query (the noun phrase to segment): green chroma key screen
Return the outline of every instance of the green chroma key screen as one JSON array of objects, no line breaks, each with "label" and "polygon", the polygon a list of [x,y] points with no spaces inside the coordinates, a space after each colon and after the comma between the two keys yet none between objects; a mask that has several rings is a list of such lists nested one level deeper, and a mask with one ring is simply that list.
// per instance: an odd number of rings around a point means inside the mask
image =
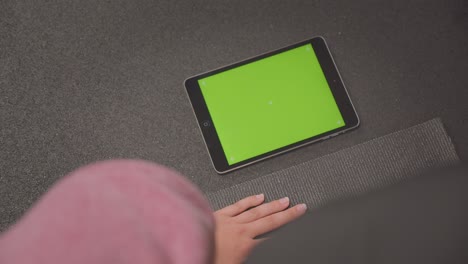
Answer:
[{"label": "green chroma key screen", "polygon": [[341,127],[345,124],[311,44],[308,44],[198,80],[205,101],[213,123],[229,165],[237,163],[245,160]]}]

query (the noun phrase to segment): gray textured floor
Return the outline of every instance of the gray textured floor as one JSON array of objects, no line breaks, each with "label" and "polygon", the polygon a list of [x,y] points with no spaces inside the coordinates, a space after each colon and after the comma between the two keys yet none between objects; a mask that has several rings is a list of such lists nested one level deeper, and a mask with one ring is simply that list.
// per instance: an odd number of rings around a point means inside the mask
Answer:
[{"label": "gray textured floor", "polygon": [[[81,165],[97,160],[120,157],[152,160],[176,168],[206,192],[218,190],[414,125],[438,116],[442,118],[462,160],[468,160],[468,82],[466,76],[468,65],[468,3],[462,0],[395,1],[347,0],[333,1],[283,0],[261,1],[181,1],[177,0],[157,1],[18,1],[0,0],[0,227],[12,223],[58,178]],[[218,176],[212,168],[182,85],[186,77],[316,35],[325,36],[362,121],[358,130],[319,144],[313,145],[225,176]]]},{"label": "gray textured floor", "polygon": [[429,121],[340,151],[249,181],[209,194],[208,198],[214,210],[218,210],[243,198],[255,194],[264,193],[267,201],[281,198],[287,196],[291,199],[291,204],[306,203],[309,208],[317,208],[334,201],[358,196],[401,182],[419,174],[432,171],[435,169],[459,164],[459,159],[452,143],[439,119],[434,119]]}]

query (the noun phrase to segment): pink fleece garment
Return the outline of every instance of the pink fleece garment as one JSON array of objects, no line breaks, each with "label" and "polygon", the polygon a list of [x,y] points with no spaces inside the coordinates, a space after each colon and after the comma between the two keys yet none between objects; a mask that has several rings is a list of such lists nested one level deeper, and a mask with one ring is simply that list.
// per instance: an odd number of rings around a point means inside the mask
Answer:
[{"label": "pink fleece garment", "polygon": [[26,214],[23,218],[0,237],[0,263],[45,263],[49,264],[68,263],[106,264],[127,263],[151,264],[160,263],[194,263],[211,263],[213,259],[214,241],[213,237],[214,223],[212,212],[208,203],[197,189],[177,173],[161,166],[142,161],[118,160],[97,163],[77,170],[56,183]]}]

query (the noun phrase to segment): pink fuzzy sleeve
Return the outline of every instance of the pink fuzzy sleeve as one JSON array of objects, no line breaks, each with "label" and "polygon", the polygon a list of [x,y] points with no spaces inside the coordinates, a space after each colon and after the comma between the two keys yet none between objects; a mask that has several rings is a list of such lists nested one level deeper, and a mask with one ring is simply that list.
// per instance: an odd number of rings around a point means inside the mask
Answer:
[{"label": "pink fuzzy sleeve", "polygon": [[65,177],[56,184],[29,210],[23,218],[0,237],[0,263],[45,263],[49,264],[72,263],[104,264],[109,263],[175,263],[211,263],[214,248],[213,233],[214,226],[212,213],[207,202],[199,191],[186,180],[175,172],[161,166],[142,161],[117,160],[97,163],[82,168]]}]

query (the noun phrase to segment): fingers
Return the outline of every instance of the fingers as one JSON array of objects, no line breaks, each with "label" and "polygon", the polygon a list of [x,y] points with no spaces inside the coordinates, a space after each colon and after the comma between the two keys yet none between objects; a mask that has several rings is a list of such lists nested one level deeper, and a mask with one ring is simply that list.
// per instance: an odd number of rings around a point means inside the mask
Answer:
[{"label": "fingers", "polygon": [[255,248],[258,244],[259,244],[269,239],[270,238],[261,238],[257,239],[253,239],[253,244]]},{"label": "fingers", "polygon": [[284,198],[267,203],[258,206],[242,213],[237,216],[236,219],[238,222],[243,223],[251,222],[269,215],[282,211],[289,206],[289,199],[288,197],[284,197]]},{"label": "fingers", "polygon": [[264,195],[262,194],[258,194],[260,195],[256,195],[250,196],[239,201],[231,205],[221,209],[216,212],[227,216],[235,216],[243,212],[249,208],[256,206],[264,202]]},{"label": "fingers", "polygon": [[273,214],[263,218],[257,220],[249,224],[250,230],[252,237],[255,237],[260,235],[274,230],[298,218],[304,214],[307,208],[305,204],[300,204],[295,206],[284,211]]}]

